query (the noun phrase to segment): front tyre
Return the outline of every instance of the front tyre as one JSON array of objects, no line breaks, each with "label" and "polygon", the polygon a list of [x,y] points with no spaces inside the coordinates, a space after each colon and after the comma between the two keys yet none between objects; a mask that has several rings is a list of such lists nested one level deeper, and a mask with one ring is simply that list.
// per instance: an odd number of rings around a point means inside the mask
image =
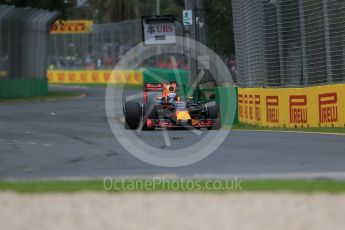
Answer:
[{"label": "front tyre", "polygon": [[124,128],[134,130],[138,128],[140,123],[141,115],[141,107],[139,103],[137,102],[126,102],[124,106],[124,115],[125,121]]}]

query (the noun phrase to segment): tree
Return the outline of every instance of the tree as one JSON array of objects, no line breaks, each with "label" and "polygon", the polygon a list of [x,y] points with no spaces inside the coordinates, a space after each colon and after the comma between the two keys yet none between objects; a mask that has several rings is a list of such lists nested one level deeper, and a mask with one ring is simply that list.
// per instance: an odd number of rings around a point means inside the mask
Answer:
[{"label": "tree", "polygon": [[204,2],[206,13],[206,19],[208,42],[208,46],[220,55],[224,57],[228,57],[231,55],[235,54],[234,36],[233,29],[233,22],[231,2],[230,0],[204,0]]},{"label": "tree", "polygon": [[28,7],[44,9],[50,10],[54,10],[58,11],[62,13],[62,18],[67,18],[70,14],[69,10],[75,5],[75,0],[73,1],[59,0],[0,0],[0,4],[9,5],[13,5],[17,7]]},{"label": "tree", "polygon": [[[86,18],[91,18],[97,21],[97,23],[105,23],[116,22],[125,20],[141,18],[143,16],[156,14],[156,0],[93,0],[89,0],[84,8]],[[176,2],[172,0],[161,0],[161,15],[168,14],[180,15],[183,7],[181,0],[176,0]]]}]

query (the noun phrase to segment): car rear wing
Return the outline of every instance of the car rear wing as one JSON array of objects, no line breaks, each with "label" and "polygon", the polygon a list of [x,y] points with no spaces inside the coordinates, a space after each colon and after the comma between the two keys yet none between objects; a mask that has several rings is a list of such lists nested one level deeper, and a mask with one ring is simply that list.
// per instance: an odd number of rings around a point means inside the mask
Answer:
[{"label": "car rear wing", "polygon": [[144,87],[143,92],[144,92],[143,99],[144,97],[144,102],[147,102],[148,100],[148,92],[163,92],[167,85],[172,85],[174,86],[176,90],[178,90],[177,83],[178,82],[169,82],[167,83],[144,83]]},{"label": "car rear wing", "polygon": [[153,92],[159,91],[163,91],[167,85],[173,85],[177,91],[177,88],[178,90],[177,83],[175,82],[171,82],[167,83],[145,83],[144,86],[144,91],[148,92],[155,91]]}]

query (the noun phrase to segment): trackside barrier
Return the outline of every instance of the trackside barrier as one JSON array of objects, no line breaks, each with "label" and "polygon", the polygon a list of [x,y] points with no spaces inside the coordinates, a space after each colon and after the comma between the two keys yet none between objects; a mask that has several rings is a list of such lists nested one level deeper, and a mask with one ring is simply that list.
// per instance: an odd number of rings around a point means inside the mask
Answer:
[{"label": "trackside barrier", "polygon": [[221,109],[221,118],[222,126],[225,127],[230,127],[233,125],[238,125],[238,114],[237,110],[238,110],[237,98],[238,88],[236,87],[225,86],[223,87],[216,87],[215,92],[215,93],[217,104],[219,104]]},{"label": "trackside barrier", "polygon": [[[109,79],[109,83],[123,83],[139,85],[148,82],[152,83],[156,82],[160,82],[160,78],[169,81],[177,81],[176,76],[175,78],[176,71],[169,69],[153,68],[149,68],[146,73],[139,70],[118,70],[114,71],[110,70],[49,70],[47,74],[48,76],[49,83],[58,84],[70,84],[107,83]],[[182,85],[186,86],[187,80],[188,72],[184,70],[178,70],[178,74],[179,74]],[[159,78],[154,77],[159,75]]]},{"label": "trackside barrier", "polygon": [[[31,8],[27,7],[23,8],[0,4],[0,98],[15,98],[24,97],[43,96],[47,94],[48,87],[46,74],[48,63],[49,33],[51,25],[60,15],[58,12]],[[6,0],[1,2],[6,4]]]},{"label": "trackside barrier", "polygon": [[136,85],[142,85],[142,72],[138,70],[118,70],[114,71],[110,70],[88,70],[84,71],[76,70],[75,71],[71,70],[65,71],[67,70],[48,70],[48,79],[49,83],[53,83],[58,84],[60,83],[65,84],[86,84],[109,83],[115,83],[124,84],[124,83]]},{"label": "trackside barrier", "polygon": [[253,88],[239,88],[238,93],[238,115],[241,122],[268,127],[345,127],[345,84],[336,84],[331,85],[301,88],[283,88],[275,89]]},{"label": "trackside barrier", "polygon": [[40,79],[42,78],[20,78],[16,79],[0,79],[0,98],[15,98],[24,97],[43,96],[47,94],[48,88],[48,83],[46,78]]},{"label": "trackside barrier", "polygon": [[0,71],[0,78],[3,77],[3,78],[7,77],[7,72],[5,71]]}]

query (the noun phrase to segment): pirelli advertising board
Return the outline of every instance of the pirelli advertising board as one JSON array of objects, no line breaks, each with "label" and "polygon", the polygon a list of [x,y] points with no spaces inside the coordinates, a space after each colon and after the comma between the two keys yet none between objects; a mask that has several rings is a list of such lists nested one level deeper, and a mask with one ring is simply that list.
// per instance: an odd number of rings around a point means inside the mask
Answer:
[{"label": "pirelli advertising board", "polygon": [[319,86],[315,87],[299,88],[274,89],[252,88],[239,88],[238,98],[239,120],[246,123],[270,127],[345,127],[345,84],[334,84],[336,85]]},{"label": "pirelli advertising board", "polygon": [[52,26],[51,30],[51,34],[72,34],[87,33],[91,33],[93,29],[93,21],[91,20],[57,20]]},{"label": "pirelli advertising board", "polygon": [[66,84],[78,84],[99,83],[112,83],[140,85],[142,84],[142,72],[135,70],[119,70],[115,71],[107,70],[80,71],[50,70],[48,73],[48,79],[49,83],[53,83],[57,84],[61,83]]}]

